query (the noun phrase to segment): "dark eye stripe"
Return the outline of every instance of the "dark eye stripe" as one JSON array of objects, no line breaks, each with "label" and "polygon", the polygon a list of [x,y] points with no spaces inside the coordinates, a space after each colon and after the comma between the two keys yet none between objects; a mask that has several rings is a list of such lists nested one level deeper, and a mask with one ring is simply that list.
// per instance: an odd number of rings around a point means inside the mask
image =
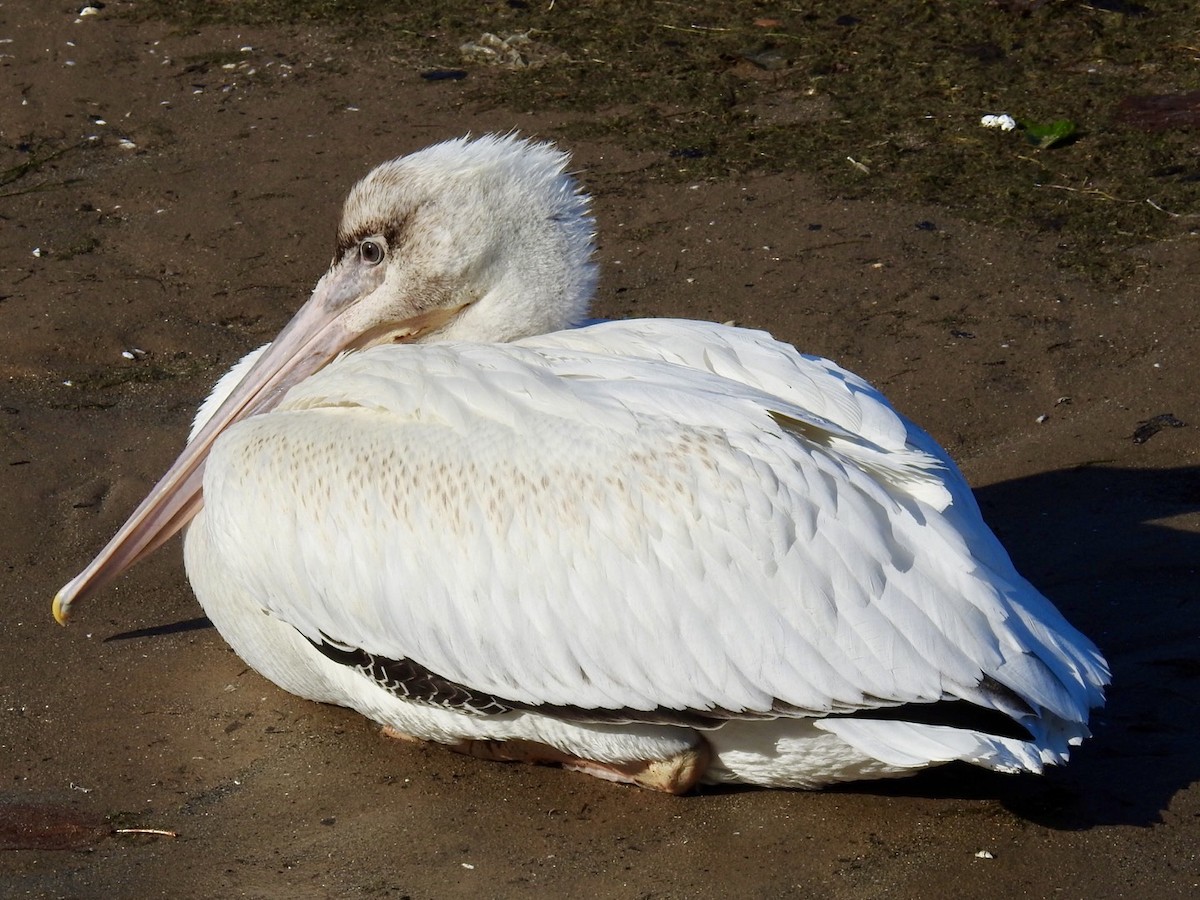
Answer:
[{"label": "dark eye stripe", "polygon": [[388,253],[395,253],[407,238],[409,218],[398,220],[378,220],[360,223],[352,232],[339,229],[336,245],[335,259],[343,259],[348,252],[356,252],[365,240],[382,237],[383,241]]}]

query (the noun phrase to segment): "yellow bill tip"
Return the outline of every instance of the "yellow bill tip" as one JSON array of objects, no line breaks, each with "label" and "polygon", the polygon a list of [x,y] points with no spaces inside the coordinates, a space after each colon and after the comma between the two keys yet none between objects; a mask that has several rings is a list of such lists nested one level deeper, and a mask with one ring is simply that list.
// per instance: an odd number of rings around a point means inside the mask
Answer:
[{"label": "yellow bill tip", "polygon": [[61,625],[67,625],[69,617],[69,605],[65,602],[61,590],[54,598],[52,608],[53,615],[56,621]]}]

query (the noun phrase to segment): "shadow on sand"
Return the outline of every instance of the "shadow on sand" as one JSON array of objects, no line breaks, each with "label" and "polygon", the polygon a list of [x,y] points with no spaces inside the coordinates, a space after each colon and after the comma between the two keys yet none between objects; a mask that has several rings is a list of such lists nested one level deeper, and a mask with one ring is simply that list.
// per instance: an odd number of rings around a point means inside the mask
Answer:
[{"label": "shadow on sand", "polygon": [[1159,822],[1175,794],[1200,778],[1200,613],[1200,534],[1172,521],[1200,512],[1200,467],[1153,470],[1083,466],[990,485],[975,492],[985,517],[1008,549],[1018,569],[1054,601],[1067,618],[1102,648],[1114,673],[1106,707],[1092,715],[1093,738],[1074,754],[1071,763],[1040,778],[1003,776],[964,766],[948,766],[909,779],[847,788],[892,794],[996,799],[1019,816],[1056,829],[1084,829],[1100,825],[1146,826]]}]

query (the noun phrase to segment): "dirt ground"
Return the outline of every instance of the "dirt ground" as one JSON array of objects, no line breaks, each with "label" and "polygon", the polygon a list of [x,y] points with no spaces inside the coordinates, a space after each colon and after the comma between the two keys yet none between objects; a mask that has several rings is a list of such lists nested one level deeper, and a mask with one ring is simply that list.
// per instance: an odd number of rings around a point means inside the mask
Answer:
[{"label": "dirt ground", "polygon": [[[615,136],[584,138],[589,113],[526,113],[481,99],[477,85],[505,71],[471,66],[468,79],[428,80],[407,60],[369,54],[318,28],[191,29],[124,19],[118,2],[77,22],[78,4],[0,3],[0,334],[0,617],[0,894],[6,897],[913,897],[1200,897],[1200,602],[1196,581],[1200,539],[1200,238],[1184,217],[1166,238],[1120,249],[1124,278],[1082,280],[1059,265],[1055,231],[991,227],[942,205],[850,198],[826,182],[788,170],[694,180],[664,177],[664,153],[632,148]],[[51,620],[50,597],[107,539],[178,451],[194,408],[221,371],[272,336],[305,297],[329,258],[340,197],[373,164],[450,136],[511,130],[563,141],[595,199],[604,274],[595,311],[602,316],[687,316],[757,326],[867,376],[956,456],[1019,567],[1106,651],[1115,675],[1109,702],[1070,765],[1035,779],[948,768],[904,781],[818,793],[748,790],[666,798],[551,769],[507,766],[387,741],[357,715],[291,698],[243,666],[206,622],[185,581],[177,541],[82,610],[67,631]],[[122,828],[165,829],[176,837],[116,832]]]}]

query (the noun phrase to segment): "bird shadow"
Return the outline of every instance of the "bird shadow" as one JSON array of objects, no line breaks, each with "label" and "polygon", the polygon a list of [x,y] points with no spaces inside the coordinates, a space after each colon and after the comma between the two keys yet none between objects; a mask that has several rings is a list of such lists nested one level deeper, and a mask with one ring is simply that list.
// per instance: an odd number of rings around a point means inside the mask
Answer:
[{"label": "bird shadow", "polygon": [[214,628],[207,616],[201,616],[191,619],[165,624],[131,630],[111,635],[103,639],[102,643],[107,643],[135,639],[166,636]]},{"label": "bird shadow", "polygon": [[1200,703],[1200,590],[1196,578],[1200,560],[1200,534],[1195,517],[1200,511],[1200,467],[1138,469],[1085,465],[992,484],[975,491],[985,518],[1008,549],[1018,570],[1049,596],[1069,620],[1098,644],[1110,663],[1113,680],[1105,707],[1092,713],[1093,738],[1075,751],[1069,765],[1040,778],[999,776],[981,771],[936,770],[899,788],[990,795],[1020,816],[1055,828],[1078,829],[1117,824],[1146,826],[1159,822],[1175,794],[1200,779]]}]

